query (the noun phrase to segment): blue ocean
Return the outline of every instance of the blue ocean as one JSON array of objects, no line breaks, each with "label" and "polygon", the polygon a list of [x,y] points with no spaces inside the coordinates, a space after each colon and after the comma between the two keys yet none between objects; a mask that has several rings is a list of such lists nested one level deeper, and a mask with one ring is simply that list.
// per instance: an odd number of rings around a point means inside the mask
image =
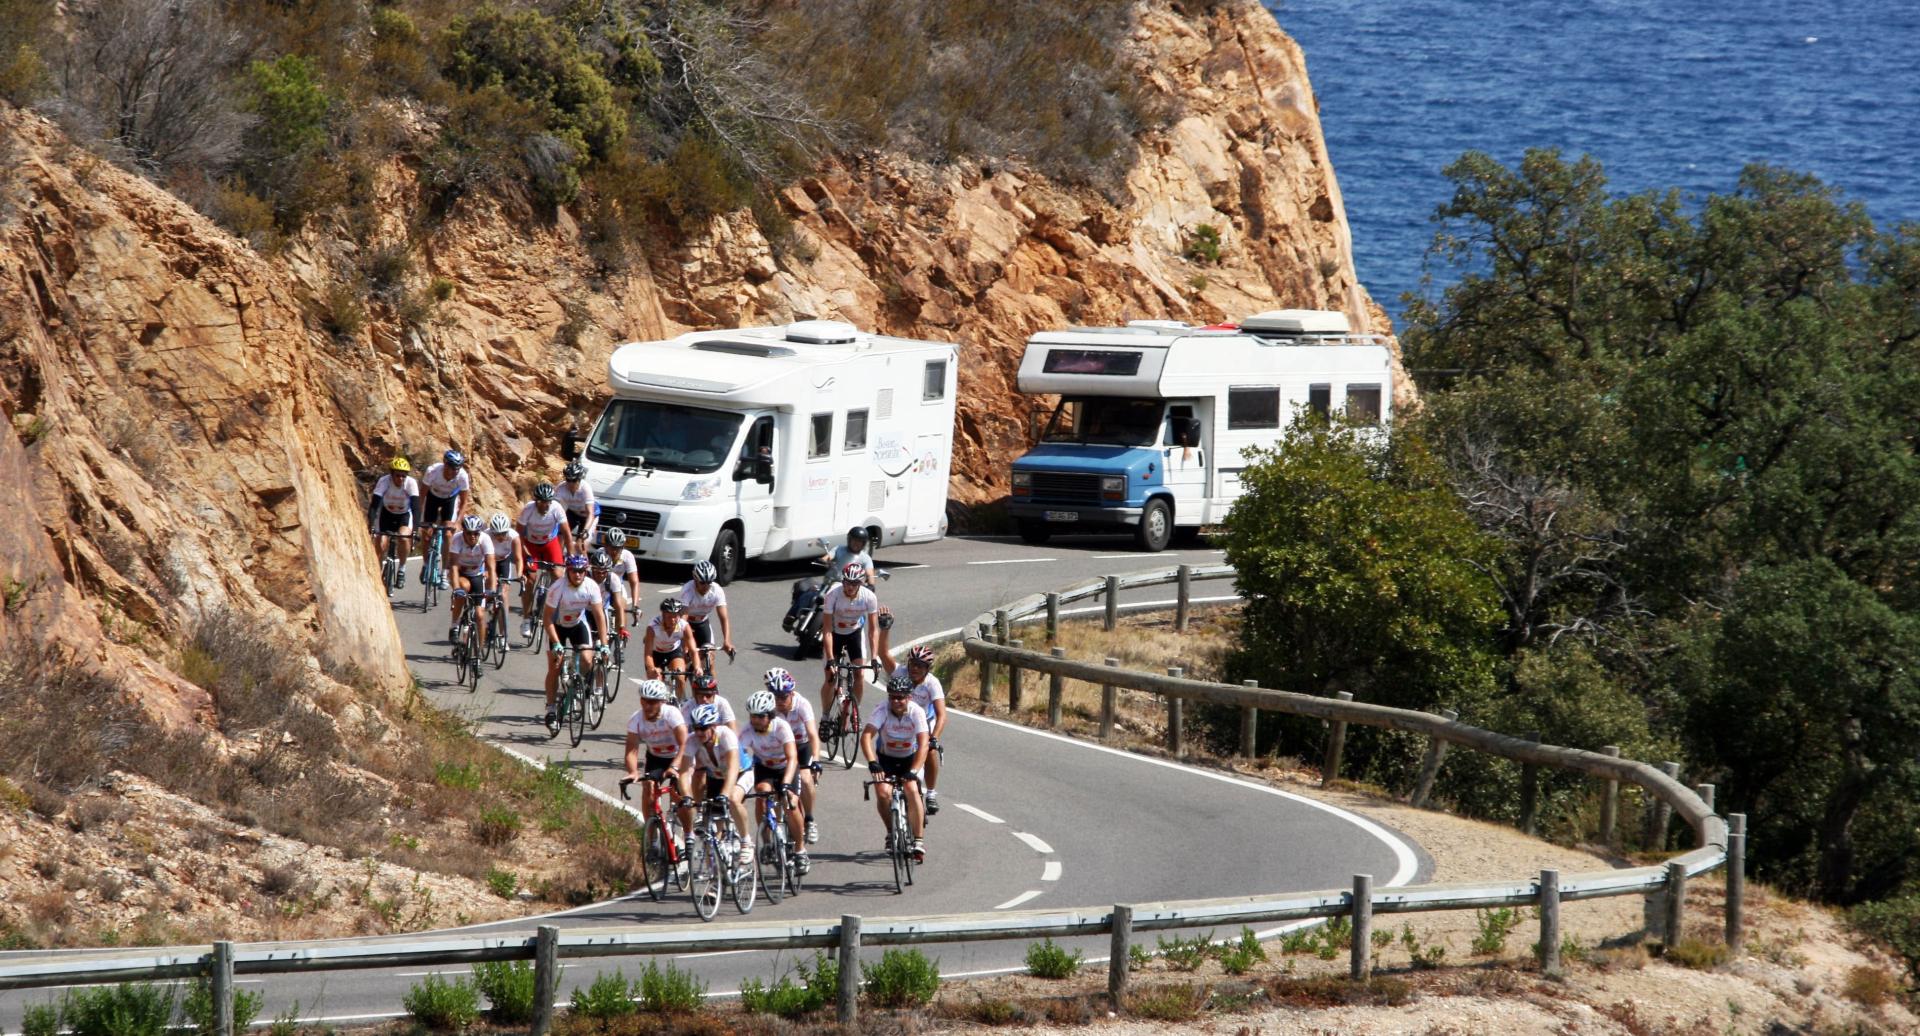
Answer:
[{"label": "blue ocean", "polygon": [[1591,153],[1620,193],[1675,187],[1694,197],[1733,189],[1740,167],[1755,160],[1816,175],[1861,203],[1881,228],[1920,219],[1920,5],[1916,0],[1593,0],[1267,0],[1281,26],[1302,45],[1320,106],[1330,156],[1345,198],[1361,281],[1398,321],[1402,292],[1439,292],[1450,273],[1434,268],[1432,287],[1422,287],[1434,209],[1451,194],[1440,170],[1466,149],[1482,150],[1511,165],[1530,147],[1557,147],[1570,157]]}]

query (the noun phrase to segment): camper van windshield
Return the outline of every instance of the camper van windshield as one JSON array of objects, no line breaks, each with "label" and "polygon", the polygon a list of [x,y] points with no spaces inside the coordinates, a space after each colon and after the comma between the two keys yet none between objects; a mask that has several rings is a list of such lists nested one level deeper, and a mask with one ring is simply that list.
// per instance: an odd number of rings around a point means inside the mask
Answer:
[{"label": "camper van windshield", "polygon": [[1158,434],[1163,406],[1161,400],[1106,397],[1065,398],[1056,410],[1042,440],[1048,442],[1114,444],[1130,446],[1152,446]]},{"label": "camper van windshield", "polygon": [[738,413],[648,401],[617,399],[611,403],[598,424],[588,444],[587,458],[601,463],[650,467],[670,471],[702,474],[716,471],[731,455],[743,417]]}]

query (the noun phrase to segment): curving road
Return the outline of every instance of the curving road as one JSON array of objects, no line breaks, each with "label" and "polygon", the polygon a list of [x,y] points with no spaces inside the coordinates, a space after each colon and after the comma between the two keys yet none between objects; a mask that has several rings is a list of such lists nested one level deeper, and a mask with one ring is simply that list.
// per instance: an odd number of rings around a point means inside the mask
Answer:
[{"label": "curving road", "polygon": [[[804,893],[775,906],[762,899],[750,916],[757,920],[961,912],[1267,893],[1346,886],[1354,873],[1372,873],[1380,885],[1409,883],[1431,868],[1407,840],[1353,814],[1221,774],[1138,756],[953,710],[941,783],[942,811],[928,829],[928,860],[904,895],[894,895],[879,822],[859,791],[865,768],[828,770],[815,811],[823,832]],[[955,537],[933,544],[888,549],[877,561],[893,575],[880,594],[896,615],[895,648],[919,636],[951,629],[1014,597],[1093,576],[1220,558],[1204,547],[1152,556],[1129,552],[1121,540],[1094,538],[1057,540],[1039,548],[1008,539]],[[626,718],[638,704],[631,681],[622,688],[603,725],[573,750],[563,737],[548,741],[541,719],[544,659],[516,651],[500,671],[484,671],[477,694],[450,685],[444,606],[423,614],[416,579],[410,578],[395,610],[411,665],[436,703],[471,718],[484,737],[535,760],[568,758],[588,787],[615,793]],[[793,668],[810,695],[817,689],[818,663],[794,664],[791,638],[779,630],[792,580],[813,570],[804,565],[755,567],[728,588],[739,661],[717,665],[723,693],[738,707],[767,667]],[[338,1022],[391,1016],[419,972],[387,971],[245,980],[268,995],[263,1019],[299,1003],[302,1016]],[[685,896],[655,904],[642,894],[553,915],[566,927],[697,921]],[[699,973],[716,993],[732,992],[743,977],[772,977],[788,965],[777,954],[697,954],[675,962]],[[935,948],[947,976],[990,973],[1021,967],[1023,943],[953,944]],[[644,960],[570,961],[562,996],[600,970],[645,968]],[[640,573],[649,605],[685,578],[685,569],[651,565]],[[470,932],[531,932],[536,921],[525,918],[465,929]],[[22,994],[0,996],[0,1023],[16,1027]],[[1147,601],[1168,595],[1165,587],[1141,590],[1125,599]],[[1230,592],[1219,582],[1198,584],[1197,594]],[[715,920],[739,919],[729,900]],[[1087,940],[1090,960],[1105,952]]]}]

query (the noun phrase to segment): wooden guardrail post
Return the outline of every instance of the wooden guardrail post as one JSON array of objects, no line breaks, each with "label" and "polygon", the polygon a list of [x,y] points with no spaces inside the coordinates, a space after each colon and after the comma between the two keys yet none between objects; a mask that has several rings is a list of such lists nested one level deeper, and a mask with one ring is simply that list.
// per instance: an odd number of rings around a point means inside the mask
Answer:
[{"label": "wooden guardrail post", "polygon": [[[1615,845],[1619,798],[1619,782],[1617,778],[1609,777],[1603,783],[1603,790],[1600,813],[1598,839],[1602,845],[1611,846]],[[1622,753],[1619,745],[1606,745],[1601,748],[1602,754],[1617,758]]]},{"label": "wooden guardrail post", "polygon": [[1192,569],[1192,565],[1182,564],[1177,567],[1177,592],[1174,630],[1182,632],[1186,631],[1189,625]]},{"label": "wooden guardrail post", "polygon": [[1743,909],[1745,869],[1746,832],[1746,814],[1737,813],[1728,815],[1725,914],[1725,941],[1730,950],[1739,953],[1744,941],[1744,926]]},{"label": "wooden guardrail post", "polygon": [[[1409,800],[1410,805],[1416,808],[1424,808],[1428,803],[1448,749],[1447,741],[1436,735],[1431,737],[1419,772],[1416,786]],[[1453,721],[1458,715],[1456,711],[1448,709],[1438,713],[1444,720]]]},{"label": "wooden guardrail post", "polygon": [[[1338,778],[1343,751],[1347,724],[1343,719],[1331,721],[1323,768],[1322,785],[1327,785]],[[1353,697],[1352,692],[1342,691],[1337,693],[1336,698],[1343,702],[1351,701]]]},{"label": "wooden guardrail post", "polygon": [[[1019,666],[1010,664],[1008,668],[1008,704],[1010,713],[1017,713],[1021,706],[1023,697],[1022,670]],[[1010,646],[1016,649],[1022,648],[1024,642],[1019,639],[1010,640]]]},{"label": "wooden guardrail post", "polygon": [[1667,882],[1663,939],[1665,947],[1675,947],[1683,937],[1687,875],[1685,864],[1678,862],[1669,862],[1666,866]]},{"label": "wooden guardrail post", "polygon": [[[994,677],[993,664],[989,658],[982,656],[979,662],[979,697],[983,703],[991,701],[991,690]],[[989,623],[979,623],[979,633],[980,639],[992,642],[991,627]]]},{"label": "wooden guardrail post", "polygon": [[[1671,806],[1665,799],[1649,791],[1646,793],[1655,800],[1648,815],[1647,826],[1643,840],[1645,848],[1651,851],[1663,851],[1668,841],[1668,829],[1671,818]],[[1680,763],[1673,761],[1659,763],[1659,769],[1669,777],[1677,779],[1680,771]]]},{"label": "wooden guardrail post", "polygon": [[[1110,739],[1114,732],[1117,707],[1117,689],[1113,683],[1104,683],[1102,687],[1100,722],[1100,737],[1104,740]],[[1110,667],[1118,667],[1120,659],[1110,656],[1105,659],[1105,664]]]},{"label": "wooden guardrail post", "polygon": [[[1243,757],[1252,758],[1257,755],[1257,733],[1259,710],[1253,707],[1243,707],[1240,711],[1240,753]],[[1242,681],[1243,686],[1252,689],[1258,689],[1258,680],[1248,679]]]},{"label": "wooden guardrail post", "polygon": [[861,945],[861,917],[857,915],[842,915],[839,927],[837,989],[836,1005],[838,1023],[845,1028],[856,1024],[859,984],[859,953]]},{"label": "wooden guardrail post", "polygon": [[1353,888],[1351,898],[1351,924],[1350,977],[1354,980],[1365,980],[1370,973],[1371,935],[1371,889],[1372,877],[1368,874],[1356,874],[1353,878]]},{"label": "wooden guardrail post", "polygon": [[[1047,713],[1049,729],[1057,729],[1061,724],[1064,687],[1064,677],[1056,672],[1049,675],[1048,701]],[[1064,647],[1055,646],[1051,650],[1051,655],[1056,659],[1063,659],[1067,655]]]},{"label": "wooden guardrail post", "polygon": [[1049,592],[1045,594],[1046,610],[1046,635],[1049,644],[1057,643],[1059,638],[1060,596],[1059,592]]},{"label": "wooden guardrail post", "polygon": [[534,965],[535,990],[530,1032],[532,1036],[545,1036],[551,1026],[554,1006],[558,993],[560,970],[558,958],[559,929],[552,925],[541,925],[536,930]]},{"label": "wooden guardrail post", "polygon": [[1116,1010],[1123,1006],[1127,987],[1130,962],[1130,943],[1133,909],[1128,905],[1115,905],[1112,910],[1108,986],[1109,999]]},{"label": "wooden guardrail post", "polygon": [[214,1036],[233,1036],[235,1025],[234,1009],[233,942],[222,940],[213,943],[209,967],[209,982],[214,1011]]},{"label": "wooden guardrail post", "polygon": [[[1184,699],[1174,695],[1167,695],[1167,746],[1170,753],[1177,758],[1184,755]],[[1169,667],[1167,673],[1169,677],[1179,679],[1184,675],[1183,667]]]},{"label": "wooden guardrail post", "polygon": [[1118,612],[1119,579],[1117,575],[1109,575],[1105,577],[1104,600],[1104,630],[1111,631],[1117,628]]},{"label": "wooden guardrail post", "polygon": [[1552,977],[1558,977],[1561,971],[1560,899],[1558,870],[1544,868],[1539,875],[1539,905],[1540,931],[1538,957],[1543,974]]},{"label": "wooden guardrail post", "polygon": [[[1531,836],[1536,833],[1538,814],[1538,766],[1533,763],[1523,763],[1521,768],[1520,791],[1521,802],[1519,824],[1520,830],[1525,834]],[[1531,743],[1538,743],[1542,737],[1539,731],[1529,731],[1524,739]]]}]

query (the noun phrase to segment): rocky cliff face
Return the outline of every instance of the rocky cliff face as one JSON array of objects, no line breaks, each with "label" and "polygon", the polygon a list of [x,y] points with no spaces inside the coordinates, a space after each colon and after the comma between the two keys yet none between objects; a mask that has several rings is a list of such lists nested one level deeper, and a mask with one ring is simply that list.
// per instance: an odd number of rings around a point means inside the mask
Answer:
[{"label": "rocky cliff face", "polygon": [[[842,155],[780,193],[793,230],[777,252],[750,213],[735,213],[684,239],[652,241],[617,265],[591,249],[570,211],[544,219],[513,195],[466,197],[426,234],[409,234],[419,197],[411,165],[396,158],[374,183],[382,225],[349,237],[341,227],[313,227],[274,256],[255,252],[161,189],[82,152],[36,115],[0,109],[0,281],[0,576],[0,648],[48,641],[62,657],[108,678],[151,720],[182,729],[213,725],[208,692],[178,675],[181,643],[195,623],[229,612],[266,615],[305,637],[317,680],[345,679],[392,694],[406,684],[404,659],[362,527],[364,480],[396,450],[424,459],[457,442],[474,456],[481,508],[508,510],[536,479],[553,477],[558,433],[598,411],[607,357],[615,343],[706,327],[832,317],[892,333],[959,343],[961,402],[952,498],[966,505],[1003,495],[1006,457],[1024,448],[1025,405],[1012,388],[1023,340],[1035,330],[1158,316],[1208,322],[1281,306],[1343,309],[1357,330],[1386,331],[1385,318],[1355,279],[1346,220],[1299,49],[1255,0],[1225,0],[1189,16],[1167,0],[1139,0],[1131,51],[1141,75],[1178,116],[1141,140],[1123,184],[1104,191],[1053,183],[1012,163],[928,164],[909,154]],[[363,327],[326,320],[347,270],[365,266],[371,247],[354,241],[408,242],[413,257]],[[1182,254],[1201,224],[1220,231],[1220,261],[1191,261]],[[443,300],[403,313],[397,295]]]}]

